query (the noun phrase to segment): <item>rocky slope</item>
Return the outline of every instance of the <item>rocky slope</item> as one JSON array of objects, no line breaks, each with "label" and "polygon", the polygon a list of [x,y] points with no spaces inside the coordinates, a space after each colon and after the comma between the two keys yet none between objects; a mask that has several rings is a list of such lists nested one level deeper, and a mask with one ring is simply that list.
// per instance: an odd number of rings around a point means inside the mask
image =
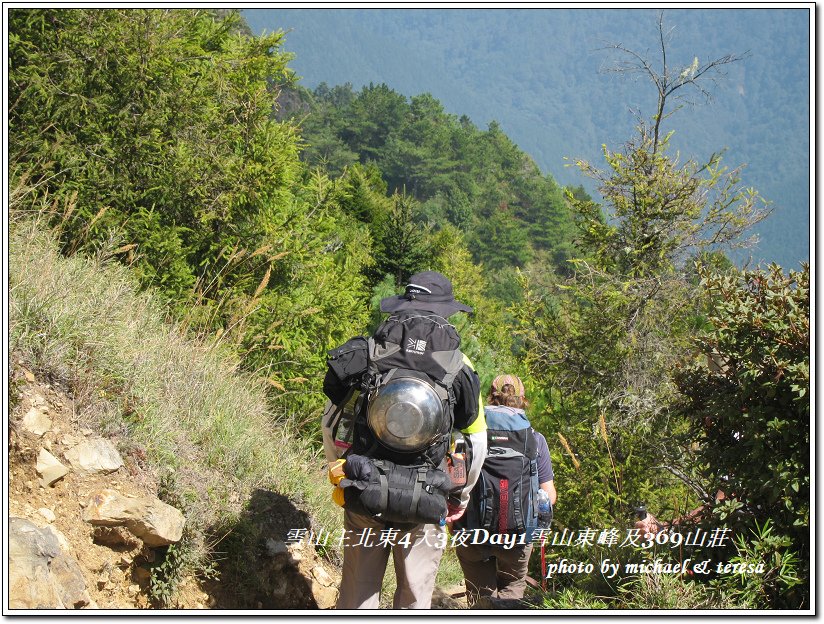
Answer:
[{"label": "rocky slope", "polygon": [[[186,521],[181,512],[157,499],[158,482],[141,449],[124,438],[105,439],[80,424],[85,421],[69,389],[53,385],[18,362],[13,362],[10,383],[9,446],[9,556],[11,609],[60,608],[143,609],[156,605],[158,586],[151,583],[153,568],[161,562],[167,545],[179,541]],[[312,546],[269,539],[249,555],[249,564],[272,580],[256,606],[260,609],[311,609],[332,607],[336,599],[339,576],[333,566],[319,557]],[[171,605],[180,609],[238,608],[232,588],[225,585],[218,579],[187,578],[177,587]]]}]

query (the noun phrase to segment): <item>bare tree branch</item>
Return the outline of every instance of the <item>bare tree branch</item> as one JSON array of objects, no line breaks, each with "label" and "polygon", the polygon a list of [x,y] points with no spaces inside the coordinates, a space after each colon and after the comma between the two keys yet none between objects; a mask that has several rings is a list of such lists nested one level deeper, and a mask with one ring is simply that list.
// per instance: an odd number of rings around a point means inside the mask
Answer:
[{"label": "bare tree branch", "polygon": [[749,52],[740,55],[728,54],[700,65],[696,56],[691,65],[677,66],[671,71],[667,64],[667,42],[673,29],[665,33],[663,11],[660,11],[658,21],[658,35],[662,66],[660,72],[655,70],[647,58],[621,43],[608,45],[606,49],[615,50],[631,59],[626,61],[617,61],[613,67],[603,71],[626,74],[637,73],[645,74],[655,86],[658,94],[656,112],[653,118],[653,154],[657,151],[660,141],[660,129],[662,121],[672,112],[666,113],[667,106],[679,101],[690,104],[695,104],[683,93],[677,93],[685,87],[694,87],[706,102],[711,100],[711,93],[700,84],[701,79],[716,82],[713,74],[724,75],[723,67],[746,58]]}]

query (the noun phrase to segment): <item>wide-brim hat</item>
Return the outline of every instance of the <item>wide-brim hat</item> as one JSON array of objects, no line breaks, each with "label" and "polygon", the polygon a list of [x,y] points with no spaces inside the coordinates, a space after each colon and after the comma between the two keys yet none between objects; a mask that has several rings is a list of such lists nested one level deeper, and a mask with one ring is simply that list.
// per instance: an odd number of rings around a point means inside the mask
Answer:
[{"label": "wide-brim hat", "polygon": [[390,297],[381,300],[380,308],[382,312],[389,313],[410,310],[429,311],[446,318],[458,312],[472,313],[472,308],[455,300],[450,280],[434,270],[414,274],[410,279],[404,294]]}]

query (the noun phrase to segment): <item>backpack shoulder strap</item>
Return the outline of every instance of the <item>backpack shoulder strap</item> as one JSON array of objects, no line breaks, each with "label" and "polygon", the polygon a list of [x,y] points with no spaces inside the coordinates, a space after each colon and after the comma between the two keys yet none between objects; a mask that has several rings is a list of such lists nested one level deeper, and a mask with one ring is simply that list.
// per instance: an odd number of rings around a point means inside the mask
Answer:
[{"label": "backpack shoulder strap", "polygon": [[432,358],[446,371],[441,381],[445,387],[451,388],[455,378],[462,369],[464,365],[464,356],[460,350],[456,350],[436,352],[432,354]]}]

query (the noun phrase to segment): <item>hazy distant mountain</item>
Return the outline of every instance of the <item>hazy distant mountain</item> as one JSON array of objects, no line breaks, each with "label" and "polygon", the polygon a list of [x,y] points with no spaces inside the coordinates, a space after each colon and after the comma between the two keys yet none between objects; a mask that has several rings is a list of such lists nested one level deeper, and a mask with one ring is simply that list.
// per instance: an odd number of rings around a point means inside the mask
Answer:
[{"label": "hazy distant mountain", "polygon": [[[468,115],[479,126],[498,119],[503,130],[562,184],[587,183],[574,168],[566,167],[565,157],[582,157],[600,163],[602,143],[614,149],[631,135],[634,119],[631,109],[650,117],[655,99],[650,84],[601,71],[617,59],[603,47],[619,42],[657,61],[657,11],[644,9],[249,9],[242,11],[253,31],[288,29],[286,48],[297,55],[291,65],[303,78],[303,86],[384,83],[408,96],[430,91],[451,113]],[[746,163],[742,181],[773,202],[774,214],[758,228],[762,241],[753,254],[755,260],[776,261],[788,268],[809,257],[810,207],[810,172],[809,11],[802,9],[667,10],[664,22],[673,29],[668,48],[670,63],[688,65],[697,54],[702,61],[729,53],[750,53],[744,61],[730,66],[727,77],[715,88],[713,103],[679,110],[667,126],[676,131],[673,142],[683,155],[701,158],[727,147],[725,161],[730,167]]]}]

